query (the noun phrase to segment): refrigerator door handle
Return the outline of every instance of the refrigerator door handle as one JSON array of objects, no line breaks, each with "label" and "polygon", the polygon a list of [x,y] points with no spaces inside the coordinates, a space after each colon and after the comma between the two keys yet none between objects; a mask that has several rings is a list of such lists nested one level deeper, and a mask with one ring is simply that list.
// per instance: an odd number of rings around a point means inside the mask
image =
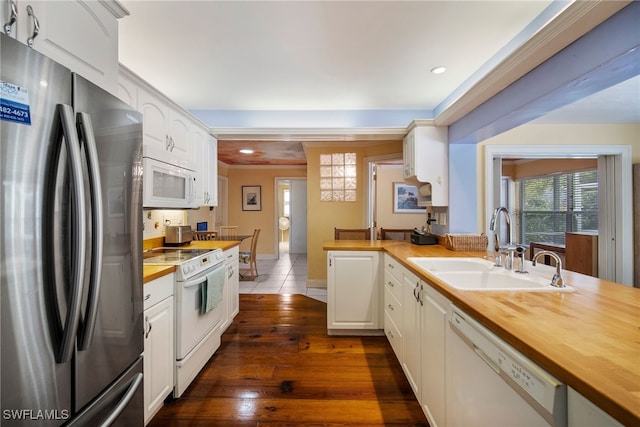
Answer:
[{"label": "refrigerator door handle", "polygon": [[86,350],[91,347],[93,339],[99,306],[100,287],[102,276],[104,222],[102,188],[96,144],[91,118],[87,113],[79,112],[77,116],[77,123],[80,140],[84,145],[87,163],[91,200],[91,225],[92,235],[89,285],[86,312],[86,320],[79,334],[79,350]]},{"label": "refrigerator door handle", "polygon": [[127,406],[134,396],[137,390],[142,383],[143,377],[143,373],[137,373],[132,380],[126,392],[120,401],[108,417],[100,425],[100,427],[108,427],[114,422]]},{"label": "refrigerator door handle", "polygon": [[61,121],[64,138],[67,146],[67,150],[70,167],[72,201],[75,212],[73,224],[75,229],[71,236],[74,253],[71,268],[71,277],[72,281],[68,299],[68,309],[66,317],[59,351],[57,358],[57,363],[66,363],[70,361],[73,354],[81,310],[86,250],[86,232],[84,187],[81,156],[78,136],[76,132],[72,106],[59,103],[56,108]]}]

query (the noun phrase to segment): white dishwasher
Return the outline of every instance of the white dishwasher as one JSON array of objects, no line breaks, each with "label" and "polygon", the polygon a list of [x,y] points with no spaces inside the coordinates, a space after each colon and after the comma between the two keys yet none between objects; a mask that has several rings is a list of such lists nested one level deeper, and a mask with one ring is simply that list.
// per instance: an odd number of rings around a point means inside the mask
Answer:
[{"label": "white dishwasher", "polygon": [[452,332],[449,341],[450,356],[447,367],[446,416],[447,426],[457,427],[470,426],[523,427],[546,426],[563,427],[567,425],[567,390],[566,385],[557,380],[465,313],[453,306],[449,324]]}]

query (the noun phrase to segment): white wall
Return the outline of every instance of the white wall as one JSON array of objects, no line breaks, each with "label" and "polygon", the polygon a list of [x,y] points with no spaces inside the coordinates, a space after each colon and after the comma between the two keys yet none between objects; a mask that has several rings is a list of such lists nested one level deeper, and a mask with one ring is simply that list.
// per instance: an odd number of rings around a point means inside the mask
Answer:
[{"label": "white wall", "polygon": [[143,239],[161,237],[165,235],[165,225],[183,225],[187,224],[186,211],[180,210],[147,210],[143,210]]}]

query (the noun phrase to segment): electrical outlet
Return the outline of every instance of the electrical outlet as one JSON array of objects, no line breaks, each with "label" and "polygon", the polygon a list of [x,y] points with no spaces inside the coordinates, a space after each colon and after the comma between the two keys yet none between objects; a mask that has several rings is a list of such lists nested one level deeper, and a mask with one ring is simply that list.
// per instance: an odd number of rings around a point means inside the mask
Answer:
[{"label": "electrical outlet", "polygon": [[446,217],[447,217],[445,212],[440,212],[438,215],[438,224],[442,226],[446,226],[447,220],[446,222]]}]

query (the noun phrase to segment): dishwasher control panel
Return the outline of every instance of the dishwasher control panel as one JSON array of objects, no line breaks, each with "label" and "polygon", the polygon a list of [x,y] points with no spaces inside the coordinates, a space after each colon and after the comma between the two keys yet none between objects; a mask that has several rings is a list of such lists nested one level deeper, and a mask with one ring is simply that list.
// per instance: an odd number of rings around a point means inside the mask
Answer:
[{"label": "dishwasher control panel", "polygon": [[503,351],[498,351],[498,364],[501,368],[501,372],[506,375],[520,387],[524,389],[527,393],[536,399],[540,403],[544,403],[545,386],[541,380],[522,365],[509,358]]}]

